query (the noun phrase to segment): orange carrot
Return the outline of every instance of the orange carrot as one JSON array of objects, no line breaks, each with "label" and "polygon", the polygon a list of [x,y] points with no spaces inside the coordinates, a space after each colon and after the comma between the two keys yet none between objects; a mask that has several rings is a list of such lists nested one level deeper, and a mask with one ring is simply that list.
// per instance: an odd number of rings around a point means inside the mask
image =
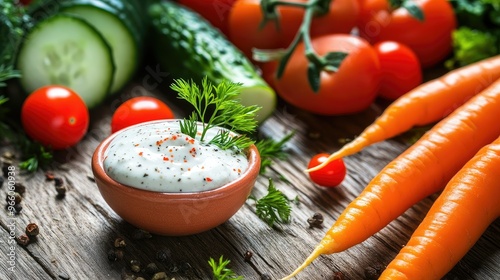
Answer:
[{"label": "orange carrot", "polygon": [[426,133],[414,144],[390,163],[376,176],[372,180],[358,197],[350,203],[311,254],[300,267],[295,270],[287,279],[299,272],[307,266],[320,255],[343,251],[363,241],[380,230],[420,200],[443,189],[452,176],[481,148],[495,139],[500,135],[500,79],[463,105],[437,124]]},{"label": "orange carrot", "polygon": [[494,220],[500,216],[500,136],[492,143],[482,148],[449,182],[444,190],[433,204],[424,219],[415,231],[407,244],[383,272],[379,279],[424,279],[428,280],[435,279],[441,279],[467,252],[475,243]]},{"label": "orange carrot", "polygon": [[327,160],[321,164],[307,170],[307,172],[321,169],[333,160],[353,154],[372,144],[391,138],[409,130],[414,127],[433,123],[439,121],[469,99],[483,90],[500,77],[500,55],[498,55],[449,72],[441,77],[427,82],[414,89],[401,97],[388,106],[380,116],[358,136],[339,150],[329,156]]}]

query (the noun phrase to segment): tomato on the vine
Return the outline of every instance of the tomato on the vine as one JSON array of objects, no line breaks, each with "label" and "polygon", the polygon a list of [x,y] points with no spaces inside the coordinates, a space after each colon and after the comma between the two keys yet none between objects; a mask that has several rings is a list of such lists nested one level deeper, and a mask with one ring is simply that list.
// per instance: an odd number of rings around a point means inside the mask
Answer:
[{"label": "tomato on the vine", "polygon": [[373,45],[376,51],[380,61],[382,74],[380,87],[378,95],[389,100],[394,100],[421,84],[423,80],[421,65],[415,53],[408,47],[401,43],[393,41],[383,41]]},{"label": "tomato on the vine", "polygon": [[193,10],[198,13],[210,22],[213,26],[217,28],[223,33],[227,35],[228,33],[228,23],[229,13],[233,5],[236,0],[179,0],[178,3],[183,5]]},{"label": "tomato on the vine", "polygon": [[89,112],[83,100],[79,95],[69,88],[56,85],[51,85],[39,88],[30,94],[23,103],[21,111],[21,120],[24,130],[29,137],[46,147],[56,150],[66,149],[78,143],[85,135],[88,129],[89,121]]},{"label": "tomato on the vine", "polygon": [[[301,8],[286,6],[278,6],[277,11],[279,14],[279,21],[278,25],[273,21],[269,21],[262,27],[263,15],[260,0],[237,0],[234,4],[229,15],[228,29],[230,41],[250,58],[253,48],[264,49],[271,49],[284,48],[288,47],[294,38],[302,22],[304,15],[304,10]],[[323,15],[319,15],[312,20],[310,31],[311,38],[312,37],[335,33],[350,33],[356,25],[359,13],[359,6],[357,1],[347,0],[337,0],[331,1],[329,13]],[[306,0],[290,0],[290,2],[306,2]]]},{"label": "tomato on the vine", "polygon": [[[335,187],[341,184],[345,177],[347,172],[346,167],[342,158],[339,158],[329,163],[324,167],[318,170],[309,172],[310,179],[318,185],[325,187]],[[319,165],[327,160],[329,154],[325,153],[320,153],[314,156],[313,156],[308,164],[308,169]]]},{"label": "tomato on the vine", "polygon": [[376,97],[379,86],[381,73],[380,64],[376,53],[372,46],[362,39],[353,35],[341,34],[334,34],[315,38],[311,41],[313,48],[318,55],[322,56],[330,52],[343,52],[348,54],[344,59],[336,72],[322,72],[320,76],[320,86],[319,91],[315,92],[309,83],[308,76],[308,69],[309,63],[304,54],[304,44],[300,43],[292,54],[285,68],[282,77],[274,79],[274,85],[278,94],[288,103],[304,110],[321,115],[338,115],[355,113],[367,109]]},{"label": "tomato on the vine", "polygon": [[394,9],[389,4],[390,0],[365,0],[362,5],[358,25],[360,36],[366,39],[373,44],[382,41],[390,40],[399,42],[404,44],[411,48],[416,54],[420,61],[422,67],[427,68],[435,65],[444,59],[452,51],[452,33],[457,25],[455,15],[451,4],[446,0],[416,0],[412,1],[402,0],[413,5],[422,13],[424,19],[420,20],[415,15],[409,12],[409,10],[416,10],[402,7]]},{"label": "tomato on the vine", "polygon": [[122,129],[142,122],[165,119],[172,119],[175,117],[170,107],[160,100],[154,97],[146,96],[138,96],[127,100],[118,107],[113,114],[111,122],[111,129],[112,133]]}]

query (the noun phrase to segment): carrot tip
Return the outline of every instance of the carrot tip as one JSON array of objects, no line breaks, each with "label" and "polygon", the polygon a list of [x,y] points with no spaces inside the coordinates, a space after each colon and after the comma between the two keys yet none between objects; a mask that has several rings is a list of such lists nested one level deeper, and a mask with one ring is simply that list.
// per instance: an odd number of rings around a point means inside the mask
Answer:
[{"label": "carrot tip", "polygon": [[324,253],[324,247],[322,243],[321,244],[317,246],[314,250],[300,266],[294,271],[289,275],[281,279],[282,280],[292,279],[292,278],[304,269],[318,257]]}]

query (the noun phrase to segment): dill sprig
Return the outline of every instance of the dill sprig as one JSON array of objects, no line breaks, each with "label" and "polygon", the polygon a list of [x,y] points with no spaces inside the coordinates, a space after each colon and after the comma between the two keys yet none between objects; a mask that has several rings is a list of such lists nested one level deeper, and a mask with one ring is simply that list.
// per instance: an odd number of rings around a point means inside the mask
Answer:
[{"label": "dill sprig", "polygon": [[237,276],[232,270],[227,267],[230,262],[230,260],[226,259],[222,256],[221,255],[217,263],[213,258],[210,258],[208,262],[211,267],[212,267],[213,275],[213,279],[216,280],[227,280],[229,279],[242,280],[245,278],[241,276]]},{"label": "dill sprig", "polygon": [[[198,133],[198,122],[202,122],[202,128],[200,140],[214,144],[223,149],[233,148],[244,149],[251,145],[254,142],[244,134],[254,132],[257,126],[257,122],[255,118],[256,113],[260,108],[254,105],[250,106],[245,106],[241,104],[237,98],[240,92],[241,85],[227,80],[222,80],[219,84],[213,85],[206,76],[202,81],[201,87],[192,81],[188,82],[182,79],[176,79],[170,88],[178,93],[178,98],[185,100],[193,106],[194,110],[190,116],[180,122],[180,126],[181,132],[195,138]],[[205,137],[208,130],[215,127],[219,127],[223,128],[218,132],[217,136],[207,141]],[[241,135],[233,135],[233,132],[237,132]]]},{"label": "dill sprig", "polygon": [[250,198],[256,201],[256,215],[265,222],[271,227],[276,223],[288,223],[290,219],[291,209],[290,202],[288,198],[279,190],[275,186],[273,181],[270,177],[269,180],[268,193],[263,197],[257,200],[255,197],[251,196]]},{"label": "dill sprig", "polygon": [[259,152],[261,159],[260,175],[266,172],[267,167],[271,166],[274,159],[283,160],[287,159],[288,155],[287,151],[285,149],[285,144],[294,136],[295,132],[293,131],[288,134],[284,136],[281,140],[277,141],[270,138],[266,138],[258,140],[255,144]]}]

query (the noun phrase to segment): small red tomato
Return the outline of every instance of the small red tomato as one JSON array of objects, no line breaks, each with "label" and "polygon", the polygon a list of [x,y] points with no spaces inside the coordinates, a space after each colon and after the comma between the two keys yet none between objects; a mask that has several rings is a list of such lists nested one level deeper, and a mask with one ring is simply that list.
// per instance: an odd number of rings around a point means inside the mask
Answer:
[{"label": "small red tomato", "polygon": [[148,121],[164,119],[173,119],[174,115],[171,109],[163,102],[157,98],[145,96],[140,96],[138,97],[134,97],[126,101],[116,109],[112,117],[111,124],[111,129],[112,133],[132,125]]},{"label": "small red tomato", "polygon": [[421,84],[423,79],[421,66],[418,58],[414,52],[404,44],[393,41],[384,41],[374,45],[374,48],[379,58],[382,73],[381,82],[379,90],[379,96],[389,100],[394,100]]},{"label": "small red tomato", "polygon": [[83,138],[87,131],[89,123],[89,114],[88,109],[80,96],[72,90],[66,87],[52,85],[42,87],[36,90],[27,97],[23,104],[21,111],[21,119],[22,125],[27,135],[44,146],[49,147],[55,150],[66,149],[76,144]]},{"label": "small red tomato", "polygon": [[[346,168],[342,157],[329,163],[324,167],[320,169],[315,171],[309,172],[310,179],[315,183],[321,186],[326,187],[335,187],[339,185],[344,179],[346,175]],[[308,169],[314,167],[326,161],[329,155],[330,154],[324,153],[320,153],[312,157],[308,165]]]}]

